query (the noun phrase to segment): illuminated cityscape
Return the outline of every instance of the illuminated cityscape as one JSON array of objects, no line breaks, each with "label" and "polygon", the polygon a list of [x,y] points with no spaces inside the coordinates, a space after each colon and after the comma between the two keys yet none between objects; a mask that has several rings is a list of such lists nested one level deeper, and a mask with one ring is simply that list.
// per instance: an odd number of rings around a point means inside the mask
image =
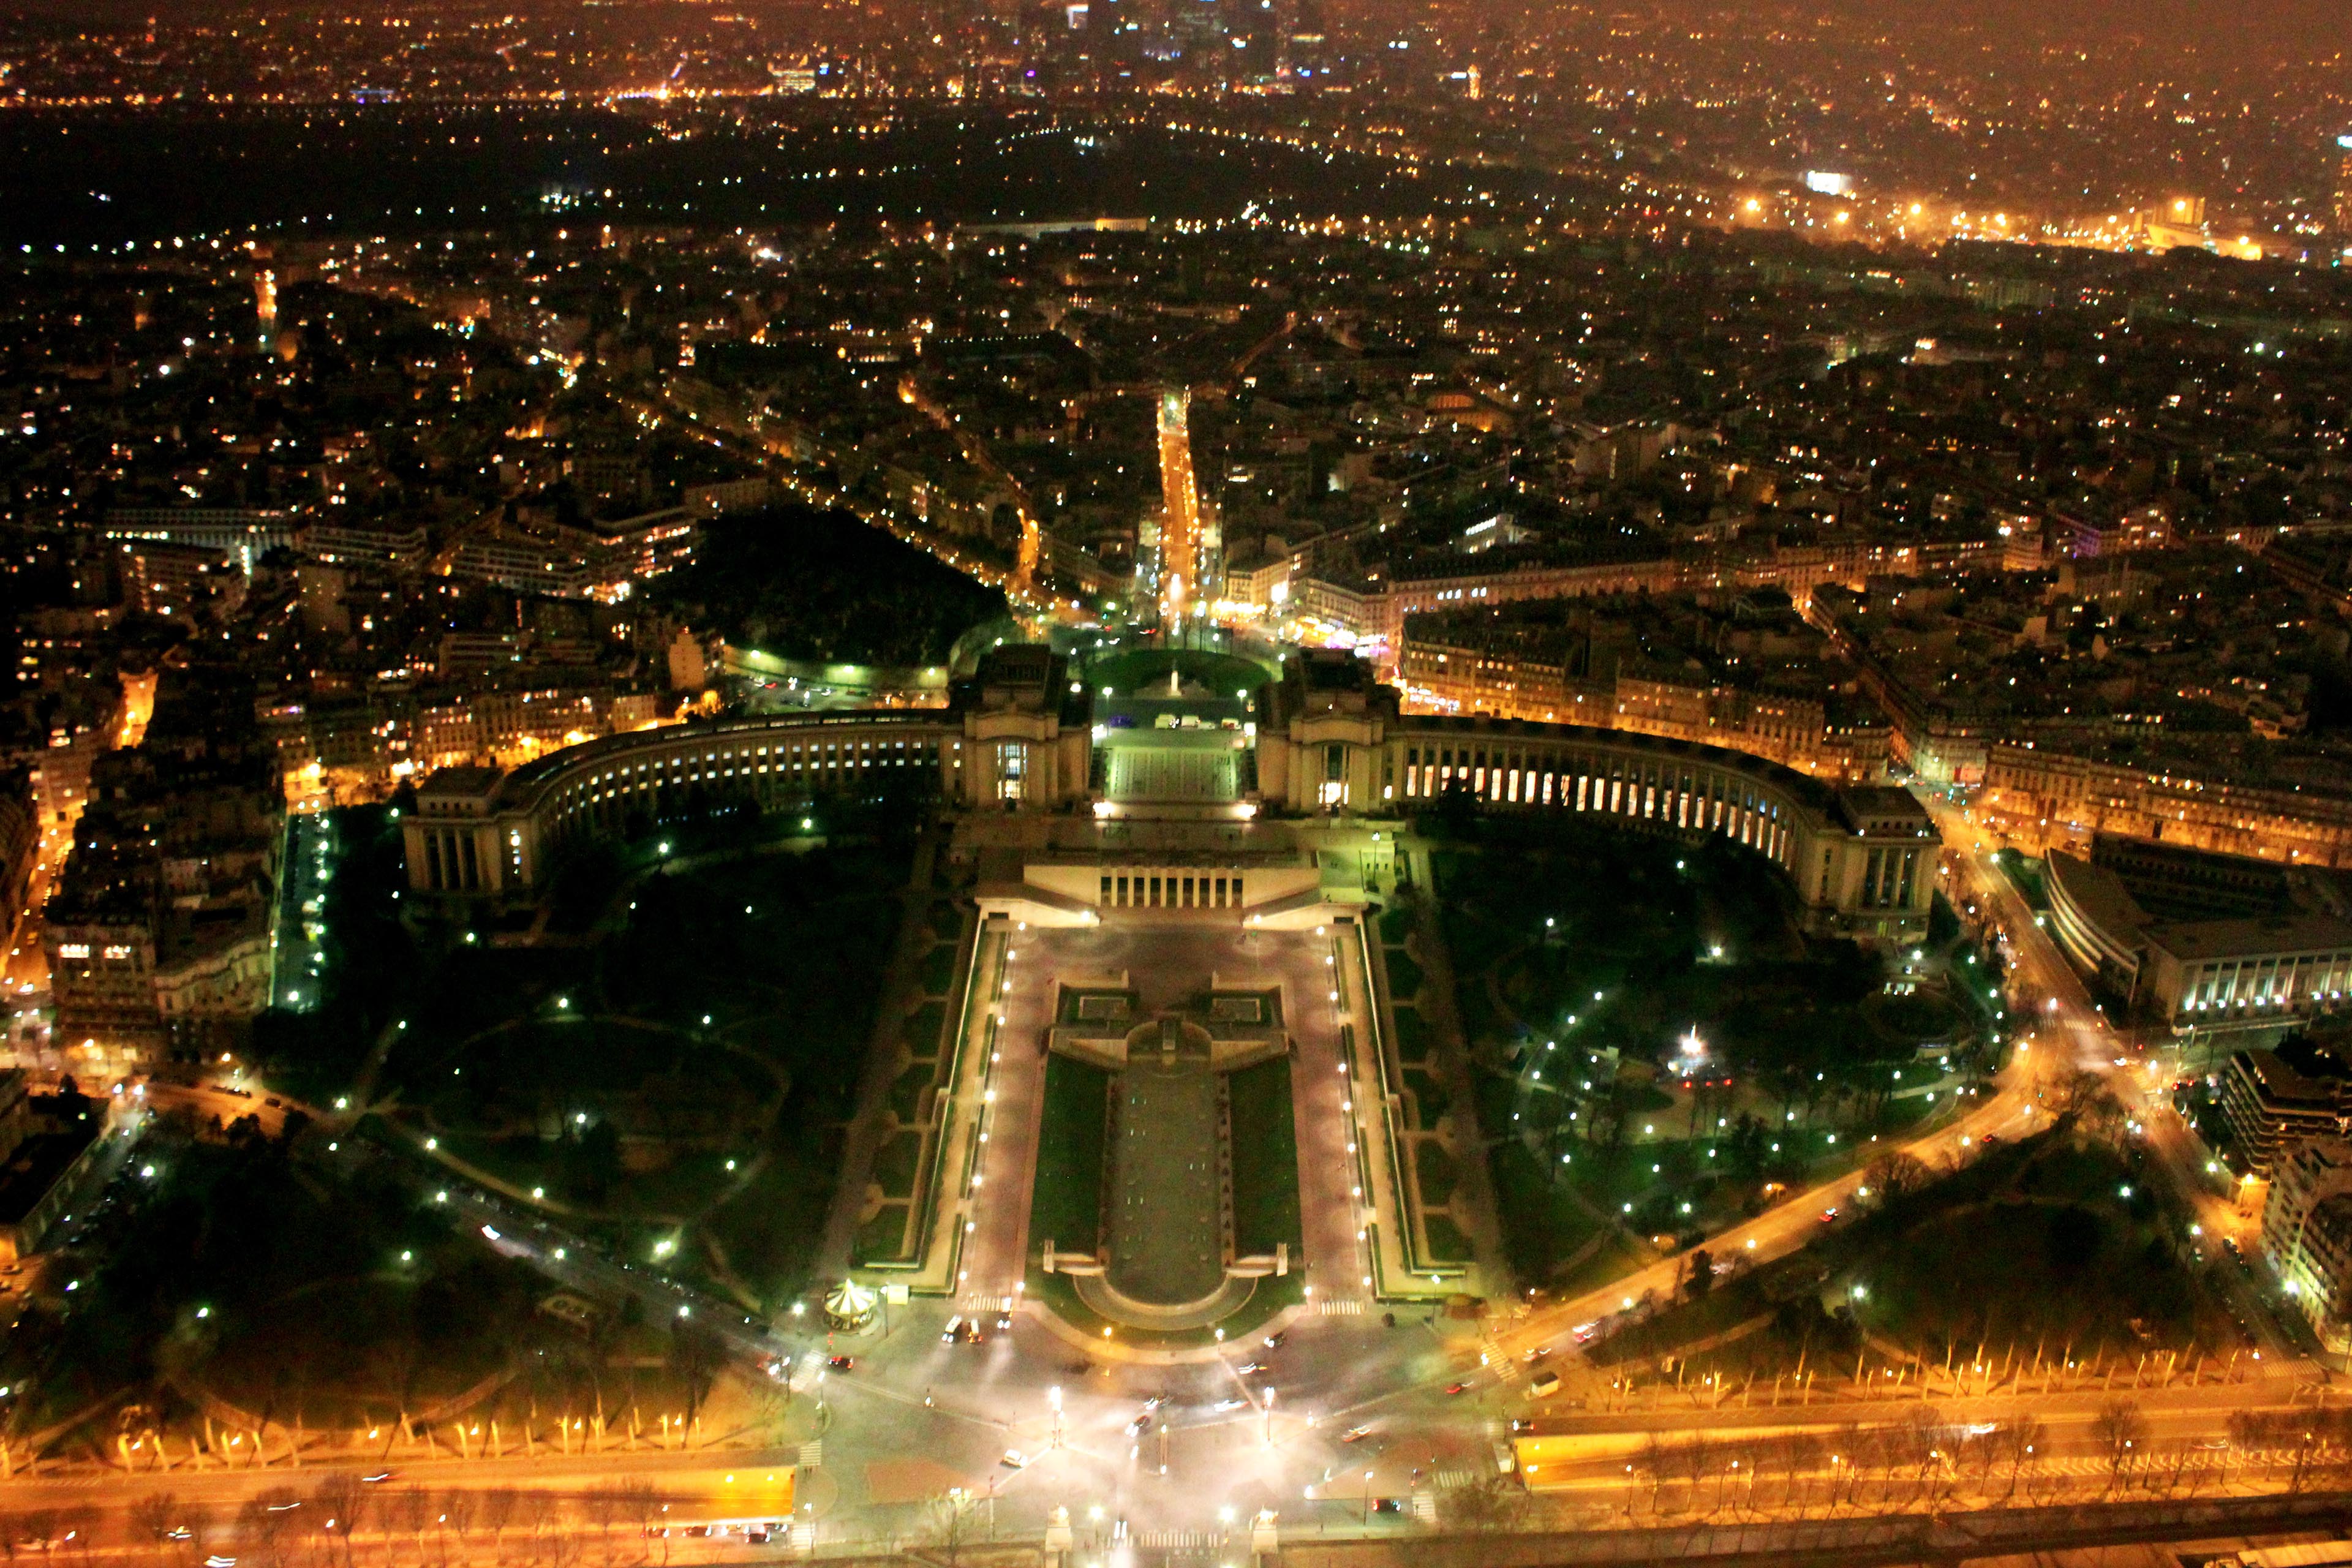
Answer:
[{"label": "illuminated cityscape", "polygon": [[982,1568],[1376,1568],[1422,1560],[2352,1567],[2352,58],[2327,5],[1591,5],[1577,0],[740,0],[25,3],[0,18],[0,523],[11,689],[0,698],[0,1549],[169,1568],[432,1568],[835,1559]]}]

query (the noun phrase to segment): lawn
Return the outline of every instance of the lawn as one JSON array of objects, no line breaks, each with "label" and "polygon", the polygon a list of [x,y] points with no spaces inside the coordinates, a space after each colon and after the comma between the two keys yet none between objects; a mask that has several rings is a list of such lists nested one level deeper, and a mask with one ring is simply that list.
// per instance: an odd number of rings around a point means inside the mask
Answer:
[{"label": "lawn", "polygon": [[1400,946],[1385,949],[1382,955],[1388,976],[1391,997],[1399,1002],[1411,1002],[1419,996],[1425,976],[1420,965]]},{"label": "lawn", "polygon": [[1235,1245],[1239,1256],[1272,1254],[1279,1244],[1287,1243],[1295,1259],[1304,1245],[1290,1068],[1287,1059],[1277,1058],[1242,1068],[1231,1075],[1230,1092]]},{"label": "lawn", "polygon": [[1539,1284],[1554,1279],[1561,1266],[1589,1243],[1601,1227],[1556,1184],[1559,1180],[1516,1139],[1496,1143],[1490,1156],[1498,1213],[1506,1254],[1513,1272],[1523,1280]]},{"label": "lawn", "polygon": [[799,1131],[779,1125],[772,1138],[763,1163],[748,1184],[702,1217],[693,1228],[695,1240],[706,1238],[724,1254],[728,1273],[770,1310],[809,1290],[840,1162],[840,1130]]},{"label": "lawn", "polygon": [[1108,1101],[1111,1074],[1101,1068],[1057,1054],[1047,1059],[1030,1231],[1033,1250],[1049,1240],[1074,1252],[1091,1253],[1098,1244]]},{"label": "lawn", "polygon": [[1071,1277],[1065,1274],[1043,1275],[1033,1268],[1028,1278],[1027,1295],[1091,1338],[1103,1337],[1106,1327],[1111,1330],[1109,1337],[1128,1346],[1175,1349],[1224,1342],[1250,1333],[1282,1311],[1303,1303],[1306,1277],[1302,1271],[1259,1279],[1242,1305],[1218,1323],[1181,1331],[1156,1331],[1108,1323],[1079,1298]]},{"label": "lawn", "polygon": [[1410,1064],[1426,1060],[1434,1047],[1434,1032],[1416,1008],[1401,1008],[1392,1015],[1398,1053],[1402,1061]]}]

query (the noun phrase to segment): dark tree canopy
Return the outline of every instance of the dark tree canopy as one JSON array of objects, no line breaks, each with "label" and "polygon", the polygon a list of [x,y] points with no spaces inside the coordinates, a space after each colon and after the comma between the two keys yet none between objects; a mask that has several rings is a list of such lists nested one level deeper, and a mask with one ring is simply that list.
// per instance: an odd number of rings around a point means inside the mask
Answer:
[{"label": "dark tree canopy", "polygon": [[722,634],[730,643],[787,658],[895,666],[943,663],[956,638],[973,626],[1008,613],[1004,596],[890,536],[837,514],[786,505],[712,523],[692,565],[658,583],[652,594],[655,601]]}]

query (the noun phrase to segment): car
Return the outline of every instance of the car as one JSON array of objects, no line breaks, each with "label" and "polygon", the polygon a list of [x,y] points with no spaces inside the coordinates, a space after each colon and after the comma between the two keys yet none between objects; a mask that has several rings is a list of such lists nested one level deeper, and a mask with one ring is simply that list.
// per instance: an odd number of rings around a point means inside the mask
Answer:
[{"label": "car", "polygon": [[385,1482],[393,1479],[396,1472],[388,1469],[360,1477],[362,1483],[374,1484]]},{"label": "car", "polygon": [[1012,1325],[1012,1320],[1010,1314],[1001,1312],[996,1319],[994,1326],[997,1331],[1001,1332],[1009,1331]]},{"label": "car", "polygon": [[1262,1373],[1267,1370],[1266,1363],[1259,1361],[1252,1361],[1243,1364],[1235,1370],[1239,1375],[1249,1375]]},{"label": "car", "polygon": [[1243,1408],[1249,1405],[1249,1401],[1237,1397],[1231,1397],[1216,1402],[1213,1408],[1218,1412],[1227,1412]]},{"label": "car", "polygon": [[1017,1470],[1024,1468],[1029,1462],[1028,1457],[1019,1450],[1008,1448],[1001,1457],[999,1462],[1003,1467]]},{"label": "car", "polygon": [[1580,1345],[1590,1343],[1598,1334],[1598,1322],[1589,1321],[1575,1326],[1571,1331],[1574,1342]]},{"label": "car", "polygon": [[1153,1426],[1153,1417],[1149,1412],[1139,1413],[1128,1423],[1124,1428],[1125,1434],[1131,1438],[1139,1436]]},{"label": "car", "polygon": [[853,1371],[856,1364],[856,1358],[848,1355],[836,1355],[827,1358],[826,1364],[833,1371],[845,1373]]},{"label": "car", "polygon": [[1369,1436],[1372,1429],[1370,1426],[1359,1426],[1341,1432],[1339,1439],[1343,1444],[1354,1444],[1360,1442]]},{"label": "car", "polygon": [[1370,1511],[1377,1514],[1402,1514],[1404,1510],[1404,1500],[1397,1498],[1377,1498],[1371,1500]]},{"label": "car", "polygon": [[1166,1404],[1169,1396],[1164,1394],[1155,1394],[1143,1400],[1143,1409],[1148,1412],[1157,1410]]},{"label": "car", "polygon": [[1467,1382],[1457,1382],[1446,1385],[1445,1393],[1450,1395],[1458,1395],[1467,1392],[1471,1385]]},{"label": "car", "polygon": [[1525,1352],[1523,1359],[1526,1363],[1532,1365],[1548,1359],[1551,1352],[1549,1347],[1538,1346]]},{"label": "car", "polygon": [[1265,1348],[1270,1350],[1279,1348],[1286,1339],[1288,1330],[1277,1331],[1265,1336],[1262,1342]]},{"label": "car", "polygon": [[281,1100],[275,1096],[265,1098],[265,1105],[270,1108],[280,1108],[282,1103]]},{"label": "car", "polygon": [[943,1329],[940,1337],[942,1342],[954,1343],[960,1338],[965,1321],[961,1314],[950,1316]]},{"label": "car", "polygon": [[1818,1217],[1821,1224],[1827,1225],[1834,1222],[1838,1216],[1839,1211],[1837,1207],[1832,1206],[1822,1210]]}]

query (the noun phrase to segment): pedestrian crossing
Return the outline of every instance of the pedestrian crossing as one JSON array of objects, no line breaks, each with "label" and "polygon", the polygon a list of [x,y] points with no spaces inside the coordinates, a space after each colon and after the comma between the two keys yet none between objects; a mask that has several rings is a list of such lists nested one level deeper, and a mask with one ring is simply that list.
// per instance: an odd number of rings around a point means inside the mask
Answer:
[{"label": "pedestrian crossing", "polygon": [[1368,1304],[1360,1299],[1339,1299],[1328,1297],[1318,1300],[1315,1304],[1318,1316],[1352,1316],[1365,1314]]},{"label": "pedestrian crossing", "polygon": [[823,1463],[823,1438],[803,1441],[799,1447],[797,1465],[804,1468],[820,1467]]},{"label": "pedestrian crossing", "polygon": [[1214,1552],[1225,1545],[1228,1538],[1221,1532],[1203,1531],[1143,1532],[1137,1537],[1138,1545],[1143,1550],[1175,1552]]},{"label": "pedestrian crossing", "polygon": [[967,1313],[982,1314],[995,1313],[999,1314],[1009,1313],[1015,1304],[1011,1296],[987,1296],[967,1295],[959,1299],[959,1303]]}]

